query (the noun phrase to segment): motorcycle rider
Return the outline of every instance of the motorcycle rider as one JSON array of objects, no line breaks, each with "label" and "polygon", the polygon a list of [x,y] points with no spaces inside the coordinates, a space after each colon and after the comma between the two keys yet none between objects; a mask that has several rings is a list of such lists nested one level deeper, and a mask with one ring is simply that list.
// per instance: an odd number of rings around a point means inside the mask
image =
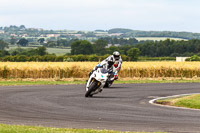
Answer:
[{"label": "motorcycle rider", "polygon": [[116,72],[115,70],[115,75],[112,75],[116,77],[113,79],[118,79],[118,76],[117,75],[121,68],[122,60],[122,59],[119,52],[118,51],[114,51],[116,52],[112,52],[114,53],[108,57],[96,66],[93,68],[92,72],[89,73],[89,78],[91,74],[100,67],[104,67],[106,70],[111,69],[112,69],[113,72],[113,67],[114,65]]},{"label": "motorcycle rider", "polygon": [[113,57],[115,60],[114,66],[115,68],[115,76],[114,74],[115,77],[114,78],[115,80],[118,79],[118,72],[120,71],[122,63],[122,59],[119,52],[118,51],[114,51],[116,52],[112,52],[114,53],[107,58],[109,58]]},{"label": "motorcycle rider", "polygon": [[89,78],[96,69],[97,71],[97,68],[105,68],[106,70],[110,70],[108,69],[113,70],[113,66],[115,62],[115,59],[114,58],[109,56],[109,57],[104,60],[96,66],[93,68],[92,72],[89,73]]}]

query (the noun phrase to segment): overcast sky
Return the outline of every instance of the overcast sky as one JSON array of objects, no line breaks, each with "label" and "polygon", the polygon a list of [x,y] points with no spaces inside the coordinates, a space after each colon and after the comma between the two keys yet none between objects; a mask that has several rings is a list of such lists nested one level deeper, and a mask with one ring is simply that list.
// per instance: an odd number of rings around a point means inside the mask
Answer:
[{"label": "overcast sky", "polygon": [[0,7],[0,26],[18,25],[24,25],[29,28],[32,27],[36,28],[53,29],[83,30],[93,30],[100,29],[107,30],[113,28],[127,28],[135,30],[144,30],[151,31],[149,30],[160,31],[166,30],[169,31],[179,31],[200,32],[200,0],[1,0]]}]

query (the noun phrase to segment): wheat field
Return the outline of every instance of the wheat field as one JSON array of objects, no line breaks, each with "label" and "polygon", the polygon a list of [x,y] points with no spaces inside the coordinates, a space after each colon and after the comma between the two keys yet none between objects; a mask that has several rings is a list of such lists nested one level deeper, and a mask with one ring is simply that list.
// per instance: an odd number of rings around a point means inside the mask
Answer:
[{"label": "wheat field", "polygon": [[[99,63],[95,62],[0,62],[0,78],[2,79],[23,78],[21,79],[27,78],[31,78],[35,79],[40,78],[56,78],[60,79],[65,78],[87,78],[89,73],[93,68],[95,66]],[[170,77],[178,77],[189,78],[200,77],[200,62],[123,62],[121,71],[119,73],[119,77],[122,78],[149,78]]]}]

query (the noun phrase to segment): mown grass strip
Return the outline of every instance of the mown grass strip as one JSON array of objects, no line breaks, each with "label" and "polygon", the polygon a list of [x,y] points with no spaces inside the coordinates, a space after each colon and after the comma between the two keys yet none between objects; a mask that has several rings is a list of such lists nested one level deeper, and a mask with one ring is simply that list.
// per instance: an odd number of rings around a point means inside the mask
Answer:
[{"label": "mown grass strip", "polygon": [[[74,129],[58,128],[43,127],[29,126],[24,126],[10,125],[0,124],[0,133],[142,133],[140,132],[123,132],[117,131],[101,130],[85,129]],[[157,133],[159,133],[158,131]]]},{"label": "mown grass strip", "polygon": [[159,100],[156,101],[156,103],[161,104],[175,106],[180,107],[191,108],[196,109],[200,109],[200,94],[195,94],[193,95],[180,97],[178,98],[174,98]]},{"label": "mown grass strip", "polygon": [[0,86],[8,86],[23,85],[58,85],[73,84],[83,84],[86,82],[84,81],[0,81]]},{"label": "mown grass strip", "polygon": [[[1,81],[0,79],[0,86],[7,86],[24,85],[60,85],[77,84],[85,84],[86,82],[86,80],[81,80],[65,81],[66,80],[60,81],[53,81],[51,80],[47,81],[49,80],[42,81],[44,80],[39,81],[41,80],[30,81],[22,80],[3,80]],[[184,80],[180,79],[170,80],[164,80],[166,79],[162,80],[151,80],[147,79],[145,80],[118,80],[113,83],[116,84],[123,84],[140,83],[200,83],[200,82],[199,78],[198,80]]]}]

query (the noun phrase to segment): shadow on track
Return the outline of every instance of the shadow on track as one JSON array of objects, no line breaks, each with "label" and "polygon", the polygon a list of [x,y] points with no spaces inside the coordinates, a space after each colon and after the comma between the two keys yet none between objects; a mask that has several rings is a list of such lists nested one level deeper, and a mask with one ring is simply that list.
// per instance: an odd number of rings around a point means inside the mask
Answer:
[{"label": "shadow on track", "polygon": [[116,99],[127,98],[125,97],[120,97],[108,96],[94,96],[92,97],[88,97],[88,98],[101,99],[99,98],[106,99]]},{"label": "shadow on track", "polygon": [[114,86],[112,86],[108,88],[102,88],[105,89],[118,89],[131,88],[129,87],[117,86],[112,87]]}]

